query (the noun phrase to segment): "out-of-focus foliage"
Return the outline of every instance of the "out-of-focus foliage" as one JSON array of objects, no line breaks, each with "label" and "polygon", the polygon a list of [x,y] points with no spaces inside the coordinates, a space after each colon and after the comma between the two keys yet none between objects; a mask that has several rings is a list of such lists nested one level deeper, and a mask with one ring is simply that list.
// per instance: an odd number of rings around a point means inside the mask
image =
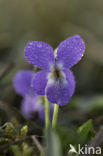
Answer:
[{"label": "out-of-focus foliage", "polygon": [[29,138],[28,138],[26,134],[27,132],[27,126],[22,127],[21,129],[16,125],[14,125],[11,121],[10,123],[6,123],[2,126],[0,128],[0,154],[2,155],[6,155],[4,154],[8,155],[21,156],[31,156],[33,153],[33,147],[31,146],[27,143],[26,142],[27,139],[31,139]]}]

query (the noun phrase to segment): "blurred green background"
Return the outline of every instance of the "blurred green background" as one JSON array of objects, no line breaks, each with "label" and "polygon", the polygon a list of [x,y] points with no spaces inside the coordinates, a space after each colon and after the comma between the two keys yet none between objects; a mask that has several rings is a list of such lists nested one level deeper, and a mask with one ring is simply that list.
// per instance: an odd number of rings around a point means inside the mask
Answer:
[{"label": "blurred green background", "polygon": [[85,0],[87,1],[79,0],[51,0],[53,1],[45,0],[0,0],[0,109],[2,110],[0,116],[0,124],[2,124],[9,120],[13,117],[16,116],[15,111],[13,113],[12,110],[17,108],[18,112],[20,107],[21,97],[17,95],[13,89],[12,85],[12,81],[15,74],[18,70],[22,69],[33,68],[27,61],[24,56],[24,48],[28,41],[35,40],[40,40],[48,43],[52,45],[54,49],[56,48],[61,41],[68,37],[73,35],[78,34],[84,39],[86,45],[86,49],[85,54],[82,60],[76,65],[72,69],[75,75],[76,81],[76,90],[74,95],[72,99],[68,105],[61,108],[60,113],[59,122],[58,124],[67,128],[80,126],[81,124],[89,118],[93,119],[95,129],[99,129],[103,123],[103,0]]}]

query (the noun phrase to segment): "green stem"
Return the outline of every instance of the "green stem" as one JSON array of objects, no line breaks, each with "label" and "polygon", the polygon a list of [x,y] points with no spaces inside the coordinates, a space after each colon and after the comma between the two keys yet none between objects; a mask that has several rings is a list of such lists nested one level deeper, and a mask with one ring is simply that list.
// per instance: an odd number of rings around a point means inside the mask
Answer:
[{"label": "green stem", "polygon": [[46,94],[45,96],[45,129],[48,130],[50,124],[49,115],[49,103],[46,97]]},{"label": "green stem", "polygon": [[59,105],[55,104],[54,106],[54,110],[52,123],[52,128],[55,128],[56,126],[58,115]]}]

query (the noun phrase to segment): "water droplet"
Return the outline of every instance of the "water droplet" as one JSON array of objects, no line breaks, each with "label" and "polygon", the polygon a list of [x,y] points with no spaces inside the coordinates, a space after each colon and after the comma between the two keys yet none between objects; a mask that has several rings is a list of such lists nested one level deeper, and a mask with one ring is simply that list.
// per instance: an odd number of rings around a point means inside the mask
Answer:
[{"label": "water droplet", "polygon": [[40,48],[42,47],[42,44],[40,43],[38,43],[37,47]]},{"label": "water droplet", "polygon": [[29,45],[33,45],[32,41],[31,43],[30,41]]}]

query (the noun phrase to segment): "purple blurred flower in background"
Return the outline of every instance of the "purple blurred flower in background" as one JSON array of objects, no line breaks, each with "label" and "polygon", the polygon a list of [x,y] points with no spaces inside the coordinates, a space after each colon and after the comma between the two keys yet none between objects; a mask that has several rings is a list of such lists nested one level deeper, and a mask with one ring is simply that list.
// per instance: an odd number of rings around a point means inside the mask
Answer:
[{"label": "purple blurred flower in background", "polygon": [[29,42],[25,49],[25,56],[31,64],[32,64],[40,68],[42,68],[42,70],[36,73],[32,81],[32,87],[35,91],[38,94],[44,96],[46,91],[46,94],[48,99],[51,103],[55,103],[59,105],[64,105],[68,103],[74,92],[75,88],[75,81],[73,73],[70,70],[70,68],[74,65],[80,60],[83,55],[85,49],[85,45],[84,42],[79,35],[75,35],[75,36],[68,38],[62,42],[60,44],[57,49],[56,54],[54,54],[53,49],[50,45],[41,41],[33,41]]},{"label": "purple blurred flower in background", "polygon": [[34,75],[34,72],[31,70],[22,70],[18,72],[17,72],[14,78],[13,83],[14,88],[19,95],[23,96],[30,95],[31,95],[35,92],[32,90],[31,83],[32,79]]},{"label": "purple blurred flower in background", "polygon": [[[39,117],[44,123],[45,121],[45,107],[44,102],[44,98],[45,97],[36,95],[32,97],[30,96],[28,96],[24,97],[24,101],[23,99],[21,107],[22,114],[26,117],[31,119],[32,118],[33,118],[35,112],[38,112]],[[53,115],[54,105],[52,104],[50,104],[50,113],[49,116],[51,122],[52,120]]]},{"label": "purple blurred flower in background", "polygon": [[[34,76],[35,75],[33,71],[29,70],[22,70],[20,71],[15,75],[13,83],[14,88],[18,94],[24,97],[24,98],[21,104],[21,110],[23,115],[28,118],[32,118],[33,117],[35,112],[38,112],[40,118],[44,123],[45,118],[44,103],[44,97],[42,96],[37,95],[34,91],[31,86],[31,83],[32,79]],[[50,121],[52,120],[53,112],[54,105],[52,104],[50,104]]]}]

